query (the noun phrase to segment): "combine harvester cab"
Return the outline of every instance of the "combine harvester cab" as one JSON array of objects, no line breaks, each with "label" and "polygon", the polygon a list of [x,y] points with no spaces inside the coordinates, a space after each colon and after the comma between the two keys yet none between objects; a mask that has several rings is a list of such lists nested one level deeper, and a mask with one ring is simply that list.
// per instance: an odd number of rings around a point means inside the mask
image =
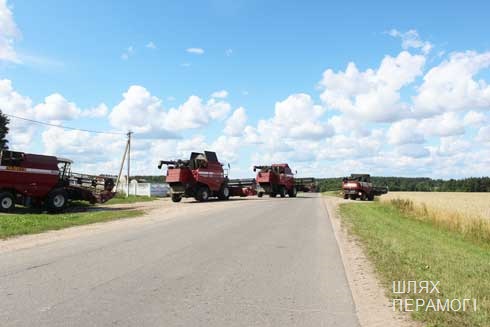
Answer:
[{"label": "combine harvester cab", "polygon": [[380,195],[388,193],[388,187],[382,187],[374,186],[370,178],[370,174],[351,174],[351,176],[343,179],[342,186],[344,197],[346,199],[356,200],[356,199],[373,201],[375,196],[380,196]]},{"label": "combine harvester cab", "polygon": [[171,189],[172,202],[180,202],[183,197],[193,197],[198,201],[206,201],[212,197],[216,197],[222,200],[228,200],[230,196],[246,196],[254,194],[255,190],[253,180],[229,180],[223,168],[223,165],[219,162],[215,152],[207,151],[203,153],[192,152],[189,160],[160,161],[158,168],[161,169],[163,165],[168,165],[166,180]]},{"label": "combine harvester cab", "polygon": [[258,197],[262,197],[265,193],[271,197],[275,197],[279,194],[281,198],[289,194],[289,197],[296,197],[298,191],[312,191],[315,180],[312,178],[295,178],[288,164],[273,164],[269,166],[259,165],[261,166],[254,166],[254,171],[259,170],[256,177]]},{"label": "combine harvester cab", "polygon": [[114,179],[111,177],[82,175],[71,172],[72,160],[48,156],[4,150],[0,154],[0,208],[3,212],[12,210],[16,204],[31,207],[45,207],[50,213],[62,212],[70,200],[83,200],[92,203],[101,203],[105,202],[113,197]]}]

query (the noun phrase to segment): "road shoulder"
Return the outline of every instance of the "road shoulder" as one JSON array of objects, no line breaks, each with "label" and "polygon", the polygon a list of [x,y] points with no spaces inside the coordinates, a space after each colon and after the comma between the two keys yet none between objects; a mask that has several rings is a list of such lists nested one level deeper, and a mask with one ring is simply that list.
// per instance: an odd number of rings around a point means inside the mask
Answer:
[{"label": "road shoulder", "polygon": [[373,266],[364,253],[362,248],[358,240],[353,235],[349,235],[346,229],[342,226],[338,211],[338,206],[345,200],[329,196],[323,198],[324,204],[329,216],[335,234],[354,301],[360,325],[363,327],[393,326],[394,327],[419,327],[423,325],[410,319],[409,315],[398,312],[394,312],[390,302],[378,280]]}]

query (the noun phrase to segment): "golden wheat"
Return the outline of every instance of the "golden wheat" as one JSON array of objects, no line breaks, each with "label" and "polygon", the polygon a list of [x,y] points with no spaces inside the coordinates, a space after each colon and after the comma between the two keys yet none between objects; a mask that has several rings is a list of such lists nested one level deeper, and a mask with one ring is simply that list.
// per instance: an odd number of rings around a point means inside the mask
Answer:
[{"label": "golden wheat", "polygon": [[490,193],[437,192],[392,192],[381,197],[381,202],[390,202],[406,212],[415,214],[420,219],[432,221],[434,224],[467,234],[475,236],[480,239],[488,239],[490,236]]}]

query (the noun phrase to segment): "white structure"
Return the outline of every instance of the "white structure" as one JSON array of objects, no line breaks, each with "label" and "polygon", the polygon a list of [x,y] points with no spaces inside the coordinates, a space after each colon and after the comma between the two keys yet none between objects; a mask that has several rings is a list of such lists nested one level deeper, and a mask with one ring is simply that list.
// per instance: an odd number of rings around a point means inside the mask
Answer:
[{"label": "white structure", "polygon": [[[168,184],[164,183],[141,183],[136,180],[131,180],[129,187],[129,194],[139,196],[147,196],[164,197],[170,195],[170,188]],[[127,194],[127,190],[126,177],[121,177],[121,179],[117,191],[124,194]]]}]

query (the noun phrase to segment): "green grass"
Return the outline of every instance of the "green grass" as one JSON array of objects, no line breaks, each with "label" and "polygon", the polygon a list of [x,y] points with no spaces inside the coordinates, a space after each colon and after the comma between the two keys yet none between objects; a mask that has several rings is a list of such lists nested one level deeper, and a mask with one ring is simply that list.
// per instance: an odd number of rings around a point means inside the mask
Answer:
[{"label": "green grass", "polygon": [[131,203],[144,202],[153,201],[159,198],[157,197],[138,196],[134,196],[132,195],[128,197],[124,195],[116,195],[115,197],[105,203],[106,204],[122,204]]},{"label": "green grass", "polygon": [[341,218],[350,232],[358,236],[365,248],[367,254],[374,264],[390,297],[399,298],[399,294],[392,294],[392,281],[440,281],[438,288],[441,294],[405,294],[405,298],[419,298],[435,300],[477,298],[477,311],[453,312],[418,311],[411,314],[414,319],[424,321],[428,326],[477,327],[490,326],[490,243],[476,243],[469,240],[459,233],[439,228],[428,222],[417,220],[412,216],[404,214],[392,205],[376,203],[360,205],[354,203],[340,205]]},{"label": "green grass", "polygon": [[34,213],[10,214],[4,214],[0,215],[0,239],[2,239],[18,235],[39,233],[50,230],[57,230],[69,227],[113,220],[132,217],[141,216],[144,212],[140,210],[99,210],[95,211],[57,214]]}]

